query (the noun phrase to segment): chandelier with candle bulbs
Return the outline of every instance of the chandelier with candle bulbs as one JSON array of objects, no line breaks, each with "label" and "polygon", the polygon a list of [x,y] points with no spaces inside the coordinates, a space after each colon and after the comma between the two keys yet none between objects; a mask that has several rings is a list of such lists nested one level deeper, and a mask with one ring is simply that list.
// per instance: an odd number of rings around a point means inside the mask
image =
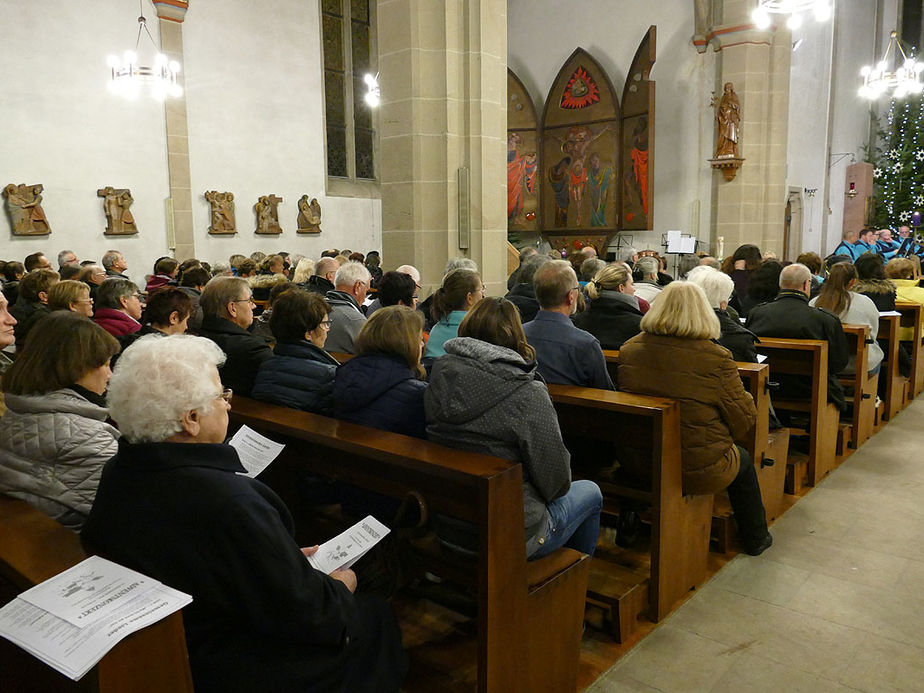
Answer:
[{"label": "chandelier with candle bulbs", "polygon": [[770,27],[773,21],[771,15],[776,14],[789,15],[786,21],[787,27],[792,30],[798,29],[803,24],[803,14],[811,12],[817,21],[821,22],[826,21],[831,17],[832,11],[830,0],[758,0],[758,4],[752,14],[752,20],[759,29],[766,29]]},{"label": "chandelier with candle bulbs", "polygon": [[924,86],[922,82],[922,72],[924,72],[924,63],[917,61],[906,53],[899,40],[896,31],[891,31],[890,40],[882,60],[872,66],[866,66],[861,69],[862,84],[858,93],[862,97],[874,100],[887,93],[893,98],[902,98],[909,95],[922,93]]},{"label": "chandelier with candle bulbs", "polygon": [[[137,98],[145,88],[155,100],[162,101],[168,97],[176,98],[182,95],[183,91],[177,80],[181,65],[175,60],[169,60],[167,56],[160,52],[148,28],[141,4],[139,0],[138,30],[134,50],[126,50],[121,57],[110,55],[107,61],[111,71],[109,86],[111,92],[131,100]],[[153,54],[149,60],[143,60],[138,56],[143,34],[147,36],[153,49]]]}]

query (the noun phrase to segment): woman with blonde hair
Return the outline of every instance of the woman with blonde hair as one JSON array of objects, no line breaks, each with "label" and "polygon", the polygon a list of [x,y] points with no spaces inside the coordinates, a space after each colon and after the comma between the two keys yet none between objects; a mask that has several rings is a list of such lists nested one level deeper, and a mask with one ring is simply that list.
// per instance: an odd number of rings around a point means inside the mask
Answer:
[{"label": "woman with blonde hair", "polygon": [[592,481],[571,482],[570,455],[563,442],[557,418],[546,387],[537,377],[535,351],[527,342],[516,307],[505,298],[488,298],[481,301],[470,310],[459,326],[458,337],[445,343],[446,355],[435,362],[424,398],[428,438],[450,447],[496,456],[522,464],[526,553],[528,558],[540,558],[565,545],[592,556],[598,539],[602,493]]},{"label": "woman with blonde hair", "polygon": [[619,349],[625,341],[639,333],[643,314],[639,309],[631,273],[625,264],[613,264],[605,267],[596,273],[591,281],[586,285],[585,290],[590,301],[589,309],[574,316],[573,321],[576,326],[594,335],[599,341],[602,349]]},{"label": "woman with blonde hair", "polygon": [[52,286],[48,293],[48,306],[51,311],[62,310],[68,310],[89,318],[93,317],[93,300],[90,296],[90,288],[84,282],[73,280],[63,280]]},{"label": "woman with blonde hair", "polygon": [[[308,258],[301,258],[296,266],[292,279],[294,283],[301,285],[308,281],[308,278],[314,273],[315,265],[315,260]],[[307,288],[303,286],[302,288]]]},{"label": "woman with blonde hair", "polygon": [[337,417],[351,422],[420,438],[426,438],[423,398],[427,388],[421,363],[424,319],[419,311],[400,305],[379,308],[364,324],[355,341],[356,356],[342,365],[337,371],[333,387],[334,413]]},{"label": "woman with blonde hair", "polygon": [[730,352],[714,342],[721,336],[720,324],[702,288],[691,282],[675,282],[666,287],[641,322],[642,333],[625,343],[620,351],[619,368],[620,389],[629,392],[670,398],[680,403],[683,494],[708,495],[727,488],[745,553],[758,556],[772,544],[753,461],[745,449],[737,444],[756,421],[756,409],[752,398],[744,389]]},{"label": "woman with blonde hair", "polygon": [[119,344],[110,334],[87,318],[74,312],[62,310],[47,315],[38,322],[28,336],[25,347],[2,377],[7,411],[0,421],[0,492],[23,500],[69,528],[80,529],[93,503],[103,466],[117,451],[118,431],[107,423],[108,413],[104,396],[111,373],[109,365],[111,357],[119,351]]},{"label": "woman with blonde hair", "polygon": [[448,340],[457,336],[459,326],[469,310],[485,296],[485,288],[478,272],[470,269],[461,268],[450,271],[446,274],[441,285],[434,294],[431,307],[431,317],[435,324],[430,333],[426,348],[425,356],[428,360],[445,355],[443,344]]}]

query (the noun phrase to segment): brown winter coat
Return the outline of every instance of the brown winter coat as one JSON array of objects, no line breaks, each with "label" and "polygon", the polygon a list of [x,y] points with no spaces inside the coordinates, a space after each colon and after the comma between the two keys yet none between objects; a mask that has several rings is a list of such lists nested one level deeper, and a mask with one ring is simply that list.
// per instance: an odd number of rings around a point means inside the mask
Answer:
[{"label": "brown winter coat", "polygon": [[733,442],[742,439],[756,420],[756,409],[751,395],[744,390],[735,364],[728,350],[712,341],[654,335],[643,332],[625,343],[620,350],[618,376],[620,389],[624,391],[673,399],[680,403],[683,482],[683,493],[698,495],[711,494],[727,487],[735,478],[739,469],[739,453]]}]

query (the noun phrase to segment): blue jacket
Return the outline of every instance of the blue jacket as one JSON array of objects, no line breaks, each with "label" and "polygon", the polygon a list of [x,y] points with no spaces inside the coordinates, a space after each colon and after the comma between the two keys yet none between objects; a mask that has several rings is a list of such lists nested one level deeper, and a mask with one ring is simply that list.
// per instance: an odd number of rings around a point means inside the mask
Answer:
[{"label": "blue jacket", "polygon": [[876,243],[876,251],[881,254],[886,262],[894,257],[901,246],[901,243],[893,239],[892,241],[887,242],[879,239]]},{"label": "blue jacket", "polygon": [[458,310],[449,313],[449,315],[440,319],[430,332],[425,352],[425,358],[437,358],[442,356],[446,353],[443,347],[444,343],[450,339],[457,337],[459,325],[466,315],[466,311]]},{"label": "blue jacket", "polygon": [[253,398],[269,403],[320,414],[330,415],[333,409],[332,392],[338,363],[326,351],[305,340],[297,342],[278,342],[275,347],[275,355],[261,364],[257,373],[252,393]]},{"label": "blue jacket", "polygon": [[417,378],[411,369],[398,357],[379,353],[369,353],[354,358],[339,367],[333,387],[334,415],[346,421],[396,433],[424,438],[426,424],[423,399],[427,384]]},{"label": "blue jacket", "polygon": [[523,326],[528,343],[535,349],[539,373],[548,383],[571,385],[613,390],[614,386],[607,371],[606,362],[598,339],[588,332],[575,326],[567,316],[550,311],[540,310],[532,321]]},{"label": "blue jacket", "polygon": [[849,256],[852,262],[856,261],[860,256],[867,252],[876,252],[876,248],[865,243],[859,240],[855,243],[849,243],[843,239],[831,254],[834,255],[840,254]]}]

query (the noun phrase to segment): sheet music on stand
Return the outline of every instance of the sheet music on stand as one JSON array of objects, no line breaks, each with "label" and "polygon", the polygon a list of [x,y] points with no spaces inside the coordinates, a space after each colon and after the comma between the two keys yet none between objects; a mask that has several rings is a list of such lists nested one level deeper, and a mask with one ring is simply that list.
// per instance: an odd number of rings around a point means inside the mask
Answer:
[{"label": "sheet music on stand", "polygon": [[684,235],[680,230],[668,230],[666,234],[667,248],[667,253],[672,254],[690,254],[695,253],[697,240],[694,236]]}]

